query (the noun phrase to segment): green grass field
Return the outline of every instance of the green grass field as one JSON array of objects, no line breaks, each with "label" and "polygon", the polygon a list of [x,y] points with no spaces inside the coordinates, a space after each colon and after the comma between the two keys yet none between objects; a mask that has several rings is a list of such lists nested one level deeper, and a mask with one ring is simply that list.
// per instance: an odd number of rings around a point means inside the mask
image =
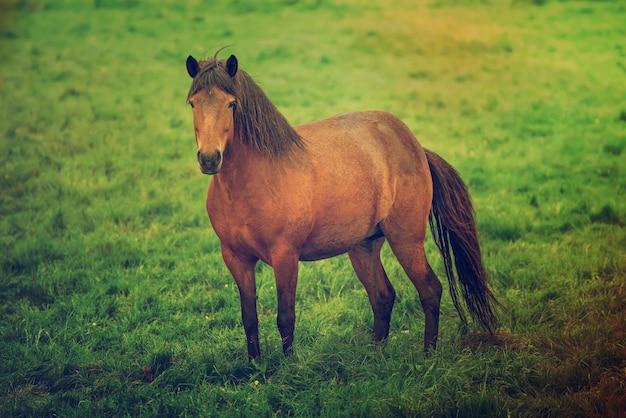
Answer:
[{"label": "green grass field", "polygon": [[[0,416],[523,416],[620,416],[626,408],[626,7],[624,1],[476,0],[402,0],[385,7],[373,0],[223,0],[165,1],[116,0],[2,0],[0,12]],[[459,170],[473,195],[486,265],[495,294],[510,312],[496,338],[462,328],[448,294],[444,293],[439,351],[427,360],[422,355],[423,315],[417,294],[386,247],[384,263],[398,294],[389,341],[383,347],[370,343],[372,317],[368,299],[345,257],[302,264],[298,292],[295,355],[284,359],[275,323],[276,301],[272,271],[267,265],[257,267],[262,361],[248,362],[236,287],[224,265],[203,205],[209,181],[197,168],[191,113],[185,102],[190,80],[185,69],[186,55],[207,56],[229,44],[223,55],[233,53],[294,125],[346,111],[380,109],[401,116],[425,146],[440,154]],[[426,252],[440,278],[446,277],[436,248],[429,236]]]}]

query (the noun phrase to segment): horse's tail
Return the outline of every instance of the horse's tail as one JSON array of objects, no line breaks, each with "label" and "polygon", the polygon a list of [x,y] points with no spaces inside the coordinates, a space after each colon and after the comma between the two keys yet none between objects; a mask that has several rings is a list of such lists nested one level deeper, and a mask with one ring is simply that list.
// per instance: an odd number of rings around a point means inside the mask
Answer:
[{"label": "horse's tail", "polygon": [[[432,234],[443,259],[452,299],[462,321],[467,324],[465,311],[487,331],[493,334],[499,326],[495,311],[496,307],[502,307],[488,287],[479,244],[471,199],[467,187],[456,170],[435,152],[425,150],[432,177],[433,187],[433,199],[429,219]],[[465,309],[461,304],[459,297],[459,282],[460,292],[465,302]],[[458,277],[458,282],[453,269],[453,260]]]}]

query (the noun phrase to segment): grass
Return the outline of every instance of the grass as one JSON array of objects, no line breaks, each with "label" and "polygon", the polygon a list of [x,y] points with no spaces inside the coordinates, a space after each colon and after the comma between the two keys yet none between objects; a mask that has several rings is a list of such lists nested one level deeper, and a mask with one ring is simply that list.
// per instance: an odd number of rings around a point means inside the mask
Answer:
[{"label": "grass", "polygon": [[[4,157],[0,166],[0,416],[274,416],[619,416],[626,407],[626,255],[625,90],[626,48],[623,23],[626,9],[621,2],[493,1],[400,1],[384,7],[375,2],[281,1],[162,1],[159,5],[130,0],[64,1],[7,0],[0,2],[0,152]],[[398,293],[389,342],[382,347],[370,343],[371,311],[365,294],[344,257],[301,265],[298,295],[295,356],[284,359],[275,325],[276,301],[271,268],[258,265],[258,286],[262,360],[250,364],[246,357],[237,290],[219,255],[219,245],[203,210],[208,179],[196,168],[191,116],[184,103],[189,82],[183,63],[187,55],[207,56],[226,44],[294,125],[345,111],[378,108],[399,115],[427,146],[458,167],[474,198],[485,261],[496,294],[511,313],[496,339],[462,329],[448,295],[443,300],[440,350],[430,359],[421,356],[423,317],[418,297],[386,247],[383,261]],[[444,269],[432,241],[427,243],[428,257],[441,278]]]}]

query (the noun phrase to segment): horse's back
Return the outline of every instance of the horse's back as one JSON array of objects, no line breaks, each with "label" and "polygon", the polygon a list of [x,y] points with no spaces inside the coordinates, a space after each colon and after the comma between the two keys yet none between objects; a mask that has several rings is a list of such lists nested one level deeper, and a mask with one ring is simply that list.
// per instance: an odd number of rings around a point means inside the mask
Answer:
[{"label": "horse's back", "polygon": [[335,166],[351,165],[351,161],[361,158],[372,164],[374,168],[384,168],[402,174],[413,174],[427,167],[427,162],[423,149],[409,128],[397,117],[389,113],[381,111],[369,111],[345,113],[321,120],[296,127],[296,131],[307,141],[309,152],[316,158],[337,160]]}]

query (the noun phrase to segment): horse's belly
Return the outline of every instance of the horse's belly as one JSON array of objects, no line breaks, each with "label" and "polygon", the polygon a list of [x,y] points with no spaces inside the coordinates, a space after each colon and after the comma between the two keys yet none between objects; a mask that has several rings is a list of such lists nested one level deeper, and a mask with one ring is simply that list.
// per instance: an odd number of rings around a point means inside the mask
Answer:
[{"label": "horse's belly", "polygon": [[315,261],[323,259],[330,258],[343,254],[347,252],[346,250],[339,250],[335,251],[316,252],[312,253],[301,253],[299,260],[302,261]]},{"label": "horse's belly", "polygon": [[358,242],[356,243],[351,243],[349,246],[345,243],[338,243],[335,245],[329,245],[324,247],[316,248],[311,248],[311,247],[303,249],[300,254],[299,261],[314,261],[334,257],[343,254],[347,252],[355,246]]},{"label": "horse's belly", "polygon": [[301,250],[299,259],[302,261],[313,261],[333,257],[347,252],[368,238],[382,236],[377,225],[370,222],[360,222],[354,220],[343,225],[333,225],[326,228],[323,227],[311,234],[309,238]]}]

